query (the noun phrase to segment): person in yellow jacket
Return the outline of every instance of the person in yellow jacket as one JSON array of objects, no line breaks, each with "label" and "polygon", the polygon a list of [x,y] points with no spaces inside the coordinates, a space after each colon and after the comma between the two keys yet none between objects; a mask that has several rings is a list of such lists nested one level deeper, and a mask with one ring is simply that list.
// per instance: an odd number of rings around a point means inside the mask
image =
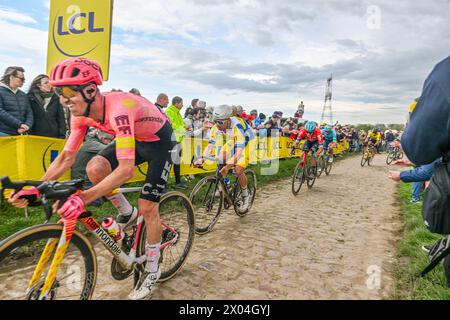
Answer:
[{"label": "person in yellow jacket", "polygon": [[187,186],[181,182],[181,169],[180,165],[181,153],[181,144],[184,135],[186,131],[183,119],[180,111],[183,107],[183,98],[176,96],[172,100],[172,104],[166,109],[166,113],[172,125],[172,127],[176,137],[177,144],[174,149],[180,157],[178,159],[174,159],[173,163],[174,169],[175,178],[176,182],[174,187],[180,189],[187,189]]}]

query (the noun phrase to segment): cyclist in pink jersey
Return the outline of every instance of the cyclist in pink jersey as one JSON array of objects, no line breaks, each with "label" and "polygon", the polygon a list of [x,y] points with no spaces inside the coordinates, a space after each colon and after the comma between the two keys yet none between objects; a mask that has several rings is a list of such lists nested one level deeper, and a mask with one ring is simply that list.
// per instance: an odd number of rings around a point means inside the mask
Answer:
[{"label": "cyclist in pink jersey", "polygon": [[[145,272],[130,295],[130,299],[142,299],[148,297],[160,275],[159,259],[162,228],[159,213],[159,202],[161,194],[165,187],[172,163],[171,152],[175,144],[172,140],[173,129],[166,115],[146,99],[129,93],[117,92],[101,94],[97,86],[102,84],[102,73],[100,65],[94,61],[82,58],[73,58],[61,62],[53,68],[50,77],[50,83],[54,86],[62,104],[68,106],[72,116],[71,125],[71,133],[62,153],[53,161],[42,180],[57,180],[74,164],[76,154],[83,142],[88,127],[95,127],[101,130],[115,135],[116,139],[88,163],[86,171],[94,187],[79,194],[71,196],[57,211],[67,219],[77,219],[85,210],[86,205],[103,196],[107,196],[120,212],[116,221],[125,228],[137,218],[137,209],[132,207],[122,194],[112,194],[113,190],[119,187],[133,177],[135,165],[148,161],[148,171],[138,204],[139,209],[143,214],[147,230],[147,259]],[[18,207],[25,207],[28,203],[20,196],[32,193],[39,197],[37,188],[14,193],[9,201]]]}]

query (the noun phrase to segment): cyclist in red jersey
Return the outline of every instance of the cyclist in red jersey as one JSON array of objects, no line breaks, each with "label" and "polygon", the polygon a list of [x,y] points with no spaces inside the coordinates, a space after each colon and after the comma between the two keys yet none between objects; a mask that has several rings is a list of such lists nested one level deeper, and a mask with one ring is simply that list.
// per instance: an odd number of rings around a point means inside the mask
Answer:
[{"label": "cyclist in red jersey", "polygon": [[324,141],[324,138],[320,128],[318,128],[316,123],[312,121],[308,121],[305,125],[305,127],[301,128],[299,133],[298,133],[294,147],[297,148],[300,141],[306,139],[302,149],[304,152],[308,152],[313,149],[316,151],[316,155],[320,155]]},{"label": "cyclist in red jersey", "polygon": [[[71,133],[63,151],[52,163],[42,179],[46,181],[59,179],[73,165],[77,151],[83,142],[88,127],[94,127],[116,136],[115,140],[89,162],[86,169],[89,178],[94,185],[93,188],[72,196],[57,210],[65,219],[77,219],[85,210],[86,205],[103,196],[107,196],[119,210],[117,221],[125,227],[137,218],[137,210],[131,207],[122,194],[112,194],[113,190],[119,187],[133,177],[135,165],[148,161],[148,173],[138,203],[139,210],[143,213],[147,230],[147,260],[145,272],[129,296],[130,299],[142,299],[149,296],[160,275],[159,260],[162,228],[159,213],[159,200],[167,181],[172,162],[171,151],[174,145],[172,141],[172,127],[166,115],[150,102],[144,98],[125,92],[100,93],[98,86],[103,84],[101,66],[95,61],[82,58],[73,58],[61,62],[52,69],[49,82],[54,86],[62,104],[68,106],[71,113]],[[27,207],[27,200],[20,199],[20,195],[33,193],[39,197],[39,193],[36,188],[22,191],[12,195],[9,202],[18,207]],[[127,206],[130,212],[123,211]]]}]

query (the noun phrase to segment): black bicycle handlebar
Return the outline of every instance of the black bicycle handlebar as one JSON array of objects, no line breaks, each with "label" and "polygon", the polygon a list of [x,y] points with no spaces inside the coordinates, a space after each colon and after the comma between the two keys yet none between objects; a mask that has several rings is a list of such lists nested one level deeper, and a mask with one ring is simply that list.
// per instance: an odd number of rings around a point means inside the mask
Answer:
[{"label": "black bicycle handlebar", "polygon": [[[20,199],[25,199],[29,201],[29,206],[39,206],[43,204],[46,215],[46,223],[50,220],[53,212],[50,204],[46,201],[47,199],[60,200],[60,206],[73,194],[82,188],[84,183],[84,179],[79,179],[61,182],[55,181],[33,181],[29,180],[18,182],[11,181],[9,177],[0,177],[1,189],[1,194],[6,189],[13,189],[17,192],[28,186],[32,186],[37,188],[41,195],[45,197],[45,201],[38,201],[35,195],[29,195],[21,196]],[[93,214],[89,211],[85,211],[79,218],[84,218]]]},{"label": "black bicycle handlebar", "polygon": [[[65,200],[73,194],[82,188],[84,181],[83,179],[72,180],[68,181],[61,182],[55,181],[34,181],[28,180],[24,181],[16,182],[11,181],[9,177],[2,177],[0,180],[3,189],[14,189],[16,193],[21,190],[25,187],[30,186],[36,187],[40,193],[48,199],[59,200]],[[32,196],[23,196],[20,198],[26,199],[30,201],[36,200],[36,197]]]},{"label": "black bicycle handlebar", "polygon": [[32,186],[37,187],[43,183],[43,181],[34,181],[28,180],[21,182],[12,182],[9,177],[5,176],[7,177],[3,177],[0,179],[2,186],[3,189],[13,189],[17,191],[21,190],[22,189],[27,186]]}]

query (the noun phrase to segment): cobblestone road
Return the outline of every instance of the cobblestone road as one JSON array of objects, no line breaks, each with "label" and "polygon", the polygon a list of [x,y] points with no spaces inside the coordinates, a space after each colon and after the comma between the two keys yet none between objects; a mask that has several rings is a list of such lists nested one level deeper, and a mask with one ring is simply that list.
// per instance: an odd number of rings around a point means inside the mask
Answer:
[{"label": "cobblestone road", "polygon": [[[251,214],[241,219],[231,211],[224,212],[211,234],[196,237],[193,249],[183,269],[173,279],[158,285],[152,299],[375,299],[388,298],[394,289],[391,271],[395,258],[396,246],[402,226],[399,209],[394,198],[395,184],[387,179],[388,168],[384,164],[384,155],[377,155],[373,167],[360,168],[359,157],[352,158],[336,163],[330,176],[319,179],[310,191],[304,186],[297,197],[292,196],[290,179],[259,189]],[[121,282],[113,280],[109,272],[110,258],[103,257],[100,251],[99,260],[100,271],[94,299],[126,299],[132,285],[131,278]]]}]

